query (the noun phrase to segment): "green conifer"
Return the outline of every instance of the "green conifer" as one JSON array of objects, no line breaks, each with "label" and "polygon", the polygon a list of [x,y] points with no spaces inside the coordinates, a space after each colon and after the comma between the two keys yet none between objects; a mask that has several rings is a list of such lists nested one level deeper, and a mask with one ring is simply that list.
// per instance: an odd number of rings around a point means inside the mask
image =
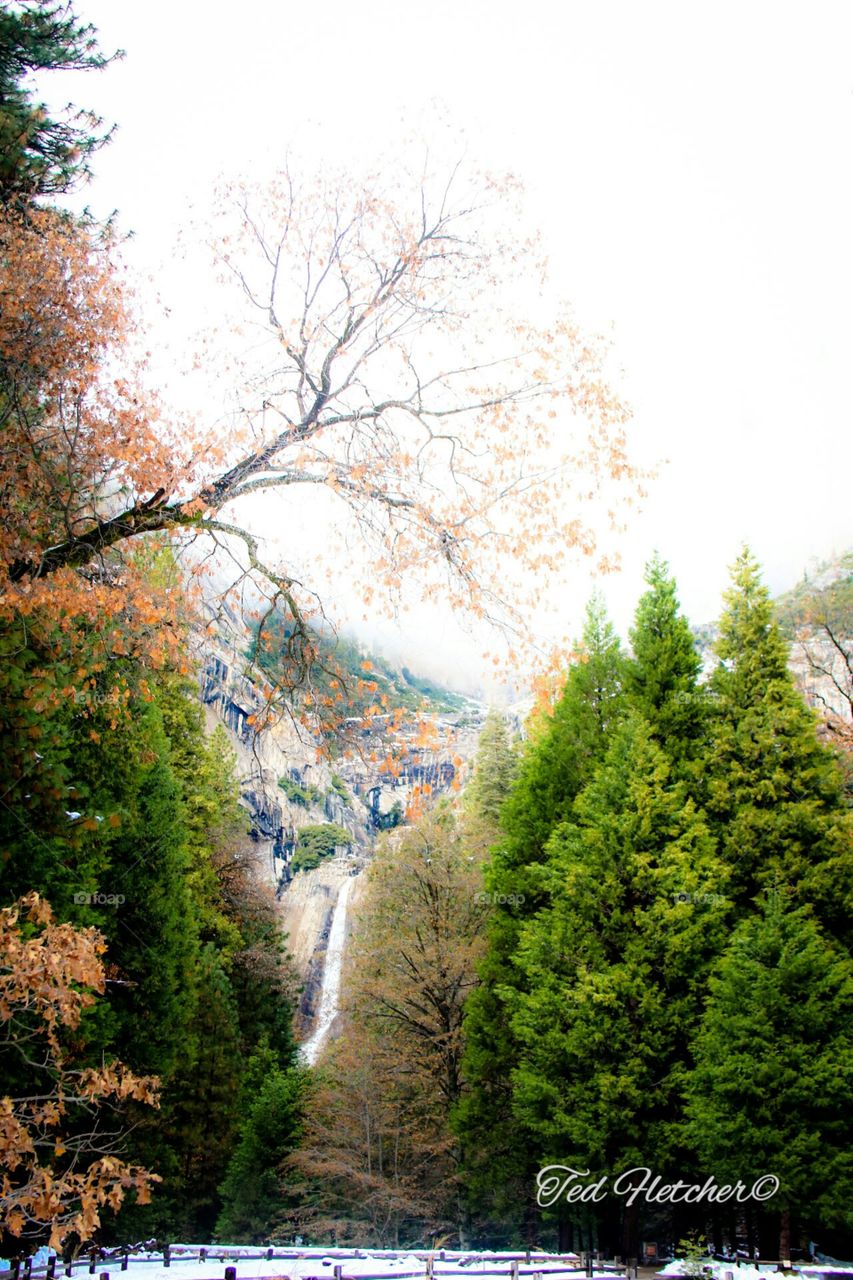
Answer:
[{"label": "green conifer", "polygon": [[773,614],[769,593],[760,580],[758,565],[747,550],[736,561],[716,649],[720,662],[711,679],[714,708],[711,749],[705,765],[706,807],[720,840],[721,854],[731,870],[732,888],[742,906],[778,881],[792,885],[798,903],[814,902],[822,921],[841,938],[849,938],[851,911],[851,817],[845,810],[841,772],[833,752],[818,741],[816,715],[805,705],[788,668],[788,649]]},{"label": "green conifer", "polygon": [[656,741],[683,772],[688,762],[697,760],[705,746],[707,699],[698,683],[701,661],[687,621],[680,612],[675,581],[664,561],[656,555],[647,566],[645,578],[649,588],[639,601],[630,635],[633,655],[626,664],[626,688],[632,703],[649,725]]},{"label": "green conifer", "polygon": [[780,1189],[764,1207],[775,1219],[780,1258],[791,1257],[792,1230],[822,1232],[824,1228],[853,1227],[853,1164],[849,1151],[849,1121],[853,1105],[853,970],[849,957],[833,944],[806,907],[792,908],[790,892],[784,886],[765,895],[759,912],[741,921],[710,981],[710,996],[695,1046],[696,1064],[687,1086],[693,1140],[717,1183],[742,1181],[748,1189],[768,1174],[780,1178]]},{"label": "green conifer", "polygon": [[[636,714],[620,725],[597,775],[576,802],[574,820],[557,827],[549,842],[547,867],[543,874],[550,904],[523,926],[515,959],[520,980],[502,990],[519,1056],[513,1075],[513,1113],[535,1140],[541,1166],[553,1162],[591,1170],[591,1178],[646,1164],[665,1176],[681,1169],[686,1156],[681,1091],[687,1070],[686,1039],[698,1022],[705,980],[728,909],[724,876],[705,822],[647,724]],[[627,1235],[607,1241],[613,1249],[636,1253],[637,1241],[627,1220]]]}]

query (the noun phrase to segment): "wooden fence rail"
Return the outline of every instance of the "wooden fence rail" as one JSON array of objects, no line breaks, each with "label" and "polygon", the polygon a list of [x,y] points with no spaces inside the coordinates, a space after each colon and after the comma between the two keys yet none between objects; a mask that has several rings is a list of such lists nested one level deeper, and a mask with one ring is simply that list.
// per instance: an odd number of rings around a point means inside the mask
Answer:
[{"label": "wooden fence rail", "polygon": [[[110,1280],[111,1273],[127,1271],[131,1261],[136,1266],[150,1264],[170,1268],[173,1263],[224,1264],[224,1280],[237,1280],[237,1263],[255,1261],[308,1262],[329,1259],[333,1264],[328,1270],[329,1280],[438,1280],[443,1277],[459,1277],[459,1272],[449,1265],[470,1266],[472,1277],[497,1277],[501,1280],[543,1280],[560,1276],[577,1280],[592,1274],[592,1259],[582,1261],[577,1254],[548,1254],[532,1250],[516,1253],[480,1253],[468,1250],[398,1250],[321,1248],[292,1246],[279,1248],[249,1249],[210,1247],[186,1248],[168,1245],[138,1251],[130,1248],[108,1250],[92,1249],[66,1263],[53,1255],[45,1265],[33,1266],[32,1259],[16,1260],[10,1270],[0,1271],[0,1280],[61,1280],[86,1273],[101,1280]],[[358,1277],[346,1276],[344,1263],[400,1258],[414,1259],[425,1264],[416,1270],[368,1273],[360,1271]],[[595,1262],[595,1274],[614,1272],[625,1275],[625,1267]],[[222,1269],[214,1276],[195,1276],[193,1280],[223,1280]],[[266,1280],[262,1277],[240,1276],[240,1280]]]},{"label": "wooden fence rail", "polygon": [[[67,1263],[53,1255],[44,1265],[34,1266],[31,1258],[16,1260],[9,1270],[0,1271],[0,1280],[67,1280],[87,1274],[105,1280],[128,1270],[130,1263],[137,1266],[149,1264],[169,1268],[175,1263],[195,1263],[205,1270],[193,1272],[193,1280],[238,1280],[237,1264],[254,1261],[317,1262],[316,1277],[328,1276],[328,1280],[446,1280],[450,1277],[460,1280],[460,1267],[470,1267],[471,1279],[526,1280],[584,1280],[589,1277],[625,1277],[629,1280],[637,1279],[638,1262],[637,1258],[606,1260],[591,1253],[550,1254],[534,1250],[501,1253],[458,1250],[321,1248],[312,1246],[269,1246],[262,1248],[164,1245],[153,1242],[109,1250],[92,1248]],[[359,1272],[357,1276],[348,1276],[345,1263],[408,1258],[424,1265],[405,1271]],[[850,1270],[840,1271],[830,1266],[820,1268],[821,1280],[853,1280]],[[791,1269],[791,1262],[761,1259],[750,1265]],[[737,1280],[738,1264],[733,1260],[724,1280]],[[239,1276],[239,1280],[268,1280],[272,1278]],[[220,1264],[214,1275],[214,1262]],[[808,1275],[804,1280],[819,1280]]]}]

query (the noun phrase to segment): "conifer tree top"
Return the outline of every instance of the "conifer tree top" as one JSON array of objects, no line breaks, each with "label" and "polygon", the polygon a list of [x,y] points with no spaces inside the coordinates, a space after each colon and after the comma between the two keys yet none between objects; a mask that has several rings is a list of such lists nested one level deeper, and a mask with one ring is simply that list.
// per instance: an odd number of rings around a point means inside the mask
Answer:
[{"label": "conifer tree top", "polygon": [[744,547],[731,569],[732,586],[724,595],[725,610],[720,621],[720,635],[714,650],[726,667],[736,671],[748,686],[756,682],[765,685],[771,680],[782,678],[788,682],[787,647],[775,618],[770,593],[761,580],[760,567],[749,549]]},{"label": "conifer tree top", "polygon": [[67,192],[90,176],[88,158],[109,139],[111,130],[103,131],[103,121],[91,112],[68,107],[62,113],[52,114],[44,103],[38,101],[27,81],[33,73],[48,70],[83,70],[103,68],[120,53],[107,57],[98,50],[95,28],[78,20],[72,4],[46,0],[28,0],[24,3],[4,4],[0,10],[0,201],[7,204]]}]

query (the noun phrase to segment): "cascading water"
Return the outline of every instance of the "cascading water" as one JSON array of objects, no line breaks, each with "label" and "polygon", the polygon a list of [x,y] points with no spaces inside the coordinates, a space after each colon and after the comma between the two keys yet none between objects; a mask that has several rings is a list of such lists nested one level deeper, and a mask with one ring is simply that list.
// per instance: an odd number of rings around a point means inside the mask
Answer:
[{"label": "cascading water", "polygon": [[354,877],[348,876],[340,888],[333,915],[326,952],[319,1007],[314,1028],[311,1035],[300,1047],[300,1054],[307,1065],[314,1065],[338,1010],[342,962],[346,928],[347,903]]}]

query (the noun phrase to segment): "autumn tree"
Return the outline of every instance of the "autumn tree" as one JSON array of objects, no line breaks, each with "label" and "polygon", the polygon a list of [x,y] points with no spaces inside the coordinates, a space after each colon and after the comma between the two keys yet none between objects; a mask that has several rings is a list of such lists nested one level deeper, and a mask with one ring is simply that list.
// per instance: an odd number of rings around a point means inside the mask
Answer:
[{"label": "autumn tree", "polygon": [[460,1196],[460,1148],[448,1120],[464,1086],[461,1073],[463,1009],[466,997],[476,981],[475,962],[482,948],[486,909],[479,859],[470,853],[450,807],[442,803],[383,840],[368,872],[362,904],[354,909],[354,933],[348,954],[344,1003],[345,1031],[322,1064],[319,1089],[306,1120],[306,1146],[293,1160],[317,1198],[317,1222],[328,1221],[329,1205],[335,1201],[341,1225],[364,1222],[365,1196],[370,1196],[371,1238],[397,1244],[404,1227],[414,1239],[437,1229],[466,1238],[466,1216]]},{"label": "autumn tree", "polygon": [[368,871],[367,899],[357,916],[357,933],[352,945],[350,1001],[359,1014],[377,1027],[394,1026],[406,1036],[408,1065],[432,1081],[431,1087],[445,1109],[457,1102],[461,1089],[462,1012],[465,999],[475,981],[475,961],[483,946],[482,930],[486,914],[480,868],[467,850],[452,811],[442,803],[402,831],[397,839],[388,838]]},{"label": "autumn tree", "polygon": [[99,1224],[102,1207],[118,1208],[130,1190],[141,1203],[147,1200],[153,1176],[144,1169],[121,1159],[122,1125],[118,1116],[104,1125],[103,1114],[132,1099],[157,1106],[157,1079],[135,1076],[116,1060],[97,1067],[77,1067],[68,1038],[105,989],[104,944],[97,930],[56,923],[49,905],[32,893],[13,906],[0,909],[0,1022],[7,1081],[22,1066],[27,1080],[22,1096],[0,1098],[0,1227],[11,1238],[47,1236],[55,1249],[72,1233],[85,1241]]},{"label": "autumn tree", "polygon": [[434,1126],[434,1103],[429,1101],[430,1120],[414,1102],[402,1064],[387,1054],[377,1055],[373,1038],[366,1038],[363,1024],[333,1042],[313,1072],[302,1137],[299,1147],[285,1161],[281,1170],[282,1230],[289,1238],[295,1230],[316,1239],[394,1249],[447,1227],[447,1188],[441,1184],[453,1140]]},{"label": "autumn tree", "polygon": [[[261,334],[233,372],[239,405],[227,430],[195,430],[158,411],[130,357],[132,326],[112,250],[95,232],[42,209],[29,226],[7,225],[0,236],[0,393],[7,444],[0,481],[0,617],[41,607],[111,624],[110,639],[138,651],[154,629],[159,645],[168,637],[166,602],[139,598],[127,548],[154,533],[227,545],[292,619],[290,684],[303,680],[316,648],[308,622],[319,613],[319,580],[300,582],[264,543],[254,520],[262,494],[275,494],[283,512],[295,492],[320,491],[367,539],[372,593],[416,579],[426,593],[501,624],[519,639],[527,632],[533,577],[559,570],[568,547],[595,556],[595,538],[584,508],[600,488],[636,489],[623,431],[628,412],[606,383],[603,351],[562,314],[541,328],[527,318],[527,286],[537,252],[502,215],[511,195],[503,185],[468,181],[459,169],[448,182],[379,172],[362,181],[342,176],[306,179],[289,170],[262,191],[233,187],[222,193],[212,235],[217,260]],[[142,626],[121,623],[136,614]]]}]

